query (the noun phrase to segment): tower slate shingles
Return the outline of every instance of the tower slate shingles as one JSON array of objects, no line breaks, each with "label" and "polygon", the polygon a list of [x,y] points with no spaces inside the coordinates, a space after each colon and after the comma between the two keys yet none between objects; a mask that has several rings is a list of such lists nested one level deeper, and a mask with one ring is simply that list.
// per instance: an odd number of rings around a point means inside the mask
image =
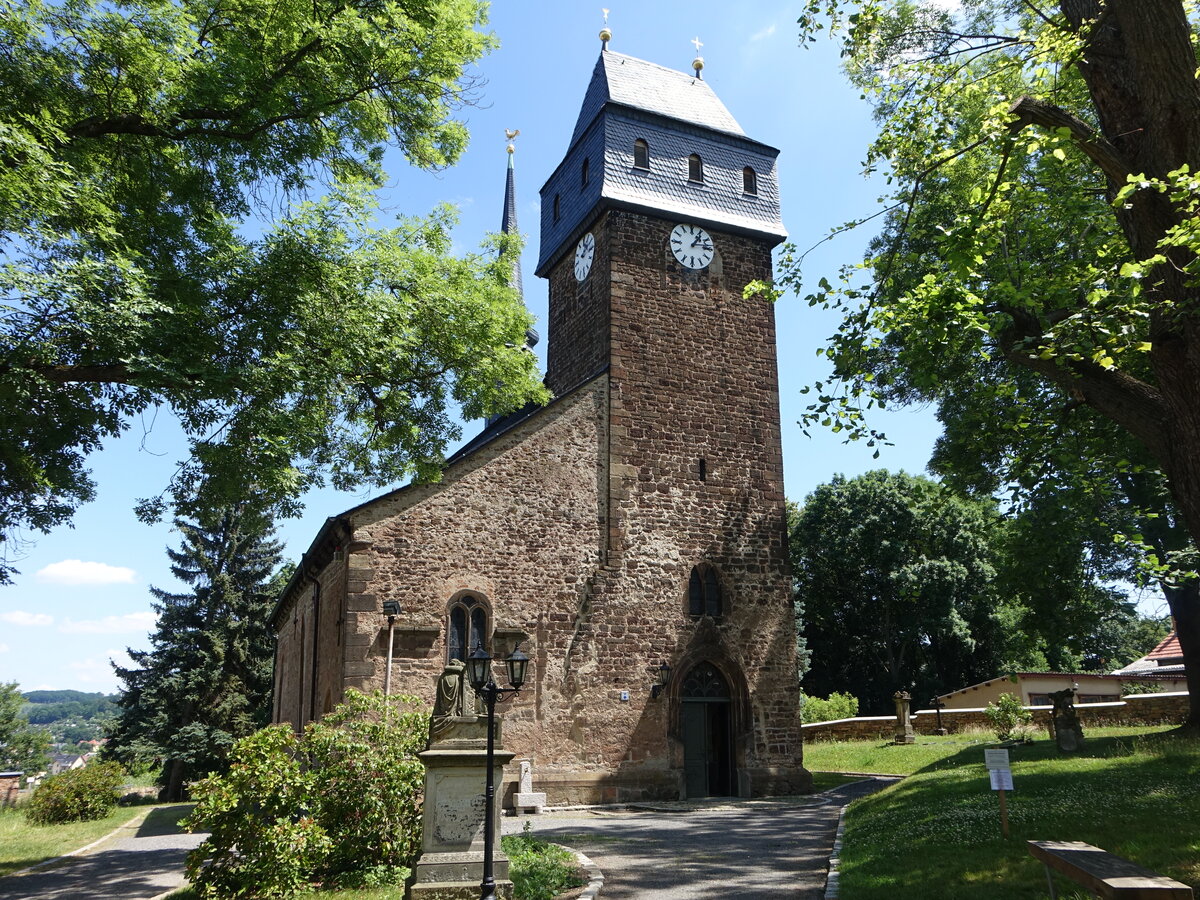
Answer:
[{"label": "tower slate shingles", "polygon": [[[542,189],[541,240],[537,273],[543,276],[552,263],[571,248],[593,217],[608,207],[667,214],[691,221],[766,238],[775,244],[787,237],[780,214],[775,148],[748,138],[708,84],[695,76],[605,50],[596,64],[566,156]],[[695,152],[703,159],[705,176],[703,185],[688,181],[688,157]],[[650,170],[635,168],[632,147],[638,138],[648,143]],[[754,168],[758,189],[754,195],[743,192],[743,168]],[[587,183],[582,178],[583,160],[589,161]]]}]

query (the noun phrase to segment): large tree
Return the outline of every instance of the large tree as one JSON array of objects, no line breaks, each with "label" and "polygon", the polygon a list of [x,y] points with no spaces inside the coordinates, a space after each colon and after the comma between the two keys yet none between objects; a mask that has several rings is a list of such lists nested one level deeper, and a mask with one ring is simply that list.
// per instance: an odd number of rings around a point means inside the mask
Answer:
[{"label": "large tree", "polygon": [[[1179,0],[966,0],[961,5],[890,0],[811,0],[801,23],[806,40],[828,14],[843,37],[850,76],[874,102],[881,130],[868,159],[897,186],[885,239],[876,243],[861,279],[849,272],[840,285],[822,284],[813,300],[839,306],[846,314],[832,347],[839,387],[823,386],[810,415],[835,418],[853,434],[874,438],[859,403],[888,399],[875,367],[857,364],[885,346],[920,394],[940,398],[948,385],[974,377],[981,362],[994,363],[1044,384],[1043,398],[1065,412],[1078,404],[1122,430],[1163,477],[1193,546],[1200,540],[1200,246],[1200,107],[1193,7]],[[1200,727],[1200,600],[1195,590],[1167,592],[1185,657],[1193,701],[1191,725]],[[1182,585],[1196,566],[1176,542],[1164,577]],[[1115,473],[1130,457],[1122,441],[1088,446]],[[782,280],[795,285],[801,272],[792,267]]]},{"label": "large tree", "polygon": [[[465,69],[493,46],[481,0],[202,0],[50,3],[15,0],[0,17],[0,401],[0,542],[59,525],[94,493],[85,458],[139,414],[167,407],[180,419],[191,449],[172,484],[140,505],[142,516],[155,518],[170,499],[180,511],[212,509],[250,497],[288,511],[306,487],[328,479],[342,487],[434,473],[446,442],[456,436],[455,402],[468,419],[543,397],[532,357],[522,349],[529,316],[508,284],[510,240],[497,238],[484,253],[453,256],[448,212],[377,228],[373,193],[384,182],[383,149],[395,145],[414,165],[431,169],[454,163],[466,144],[466,129],[453,114],[476,95]],[[12,569],[0,543],[0,583]]]},{"label": "large tree", "polygon": [[912,690],[919,699],[994,676],[1005,663],[1005,647],[1020,610],[996,595],[995,576],[1000,522],[994,502],[966,500],[928,478],[878,470],[850,479],[840,476],[812,491],[790,524],[790,542],[797,597],[803,604],[803,633],[812,661],[803,682],[806,693],[820,695],[842,690],[858,697],[865,712],[890,712],[890,699],[895,690]]},{"label": "large tree", "polygon": [[50,743],[49,733],[30,724],[24,713],[26,702],[16,683],[0,683],[0,770],[34,773],[42,769],[47,761],[47,753]]},{"label": "large tree", "polygon": [[179,550],[168,549],[173,575],[192,588],[187,594],[152,588],[158,618],[149,651],[129,651],[135,667],[115,669],[126,688],[118,702],[122,709],[106,751],[127,764],[157,759],[163,762],[161,780],[167,800],[181,799],[185,781],[222,769],[230,745],[269,722],[274,642],[267,621],[288,569],[278,571],[281,545],[270,537],[271,527],[253,514],[230,509],[195,523],[175,522],[184,539]]}]

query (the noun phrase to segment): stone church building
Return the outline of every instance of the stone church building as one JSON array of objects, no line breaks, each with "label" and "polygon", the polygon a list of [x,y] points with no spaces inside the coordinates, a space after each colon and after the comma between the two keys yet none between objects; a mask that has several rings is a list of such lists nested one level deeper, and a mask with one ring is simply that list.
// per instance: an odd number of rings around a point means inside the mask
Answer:
[{"label": "stone church building", "polygon": [[[445,664],[482,644],[499,660],[519,645],[532,658],[532,677],[518,697],[502,706],[504,747],[533,761],[533,788],[554,804],[798,792],[811,782],[803,767],[785,515],[773,309],[766,299],[742,299],[745,284],[771,277],[771,249],[783,239],[775,161],[778,151],[747,136],[703,79],[604,49],[596,65],[566,155],[542,189],[538,275],[549,281],[547,382],[553,402],[495,420],[447,462],[441,483],[409,485],[327,519],[271,618],[278,637],[273,718],[299,726],[329,711],[347,690],[384,687],[389,629],[383,601],[398,600],[390,689],[430,699]],[[515,214],[510,156],[506,227]],[[671,673],[665,688],[655,687],[664,662]],[[508,797],[516,774],[505,772]]]}]

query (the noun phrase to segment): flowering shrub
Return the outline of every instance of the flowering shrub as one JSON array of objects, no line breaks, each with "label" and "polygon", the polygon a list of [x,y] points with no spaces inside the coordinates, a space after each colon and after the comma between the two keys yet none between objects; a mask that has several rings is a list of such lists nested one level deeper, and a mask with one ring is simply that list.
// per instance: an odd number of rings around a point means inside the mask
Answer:
[{"label": "flowering shrub", "polygon": [[77,769],[72,769],[47,779],[35,789],[25,813],[27,820],[34,824],[45,825],[102,819],[109,815],[116,806],[126,774],[119,764],[112,762],[93,763]]},{"label": "flowering shrub", "polygon": [[349,691],[345,702],[320,722],[310,723],[300,737],[285,725],[270,726],[234,744],[228,774],[211,776],[191,786],[197,807],[184,823],[191,831],[210,831],[210,836],[188,856],[187,870],[201,897],[289,898],[318,880],[350,886],[402,881],[420,848],[423,767],[416,755],[426,742],[427,714],[415,697],[370,695]]}]

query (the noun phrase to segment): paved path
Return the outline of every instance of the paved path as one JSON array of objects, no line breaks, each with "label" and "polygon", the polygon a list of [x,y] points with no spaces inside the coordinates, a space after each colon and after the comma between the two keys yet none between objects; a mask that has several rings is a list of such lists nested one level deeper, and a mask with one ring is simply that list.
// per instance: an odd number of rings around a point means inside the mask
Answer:
[{"label": "paved path", "polygon": [[[527,817],[537,835],[585,853],[605,874],[601,900],[716,900],[819,900],[824,896],[825,876],[841,808],[851,800],[884,787],[896,779],[868,779],[813,797],[655,804],[620,812],[598,809],[582,812],[561,812]],[[521,831],[526,817],[503,819],[505,833]]]},{"label": "paved path", "polygon": [[184,858],[188,850],[200,843],[204,835],[178,834],[177,820],[192,807],[173,806],[153,809],[143,820],[136,819],[84,855],[70,857],[24,874],[0,878],[0,898],[8,900],[147,900],[184,885]]}]

